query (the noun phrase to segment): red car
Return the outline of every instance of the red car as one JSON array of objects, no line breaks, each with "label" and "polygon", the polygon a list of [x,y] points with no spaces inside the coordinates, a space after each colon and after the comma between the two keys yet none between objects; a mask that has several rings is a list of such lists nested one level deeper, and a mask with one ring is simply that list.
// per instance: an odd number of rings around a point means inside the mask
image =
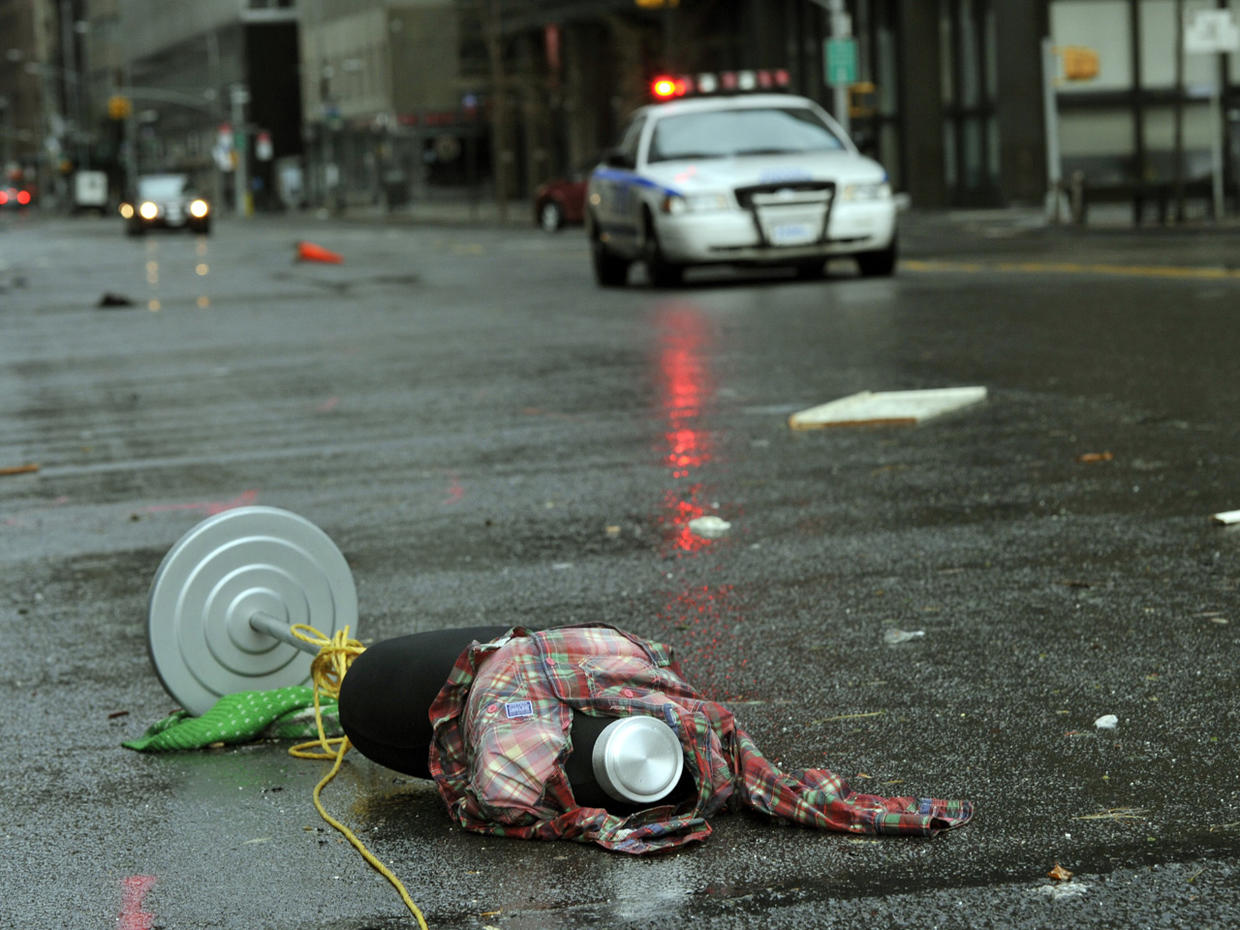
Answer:
[{"label": "red car", "polygon": [[584,204],[588,174],[593,166],[593,162],[589,167],[575,172],[569,177],[548,180],[536,189],[534,199],[534,223],[545,231],[552,233],[569,224],[581,224],[584,219]]}]

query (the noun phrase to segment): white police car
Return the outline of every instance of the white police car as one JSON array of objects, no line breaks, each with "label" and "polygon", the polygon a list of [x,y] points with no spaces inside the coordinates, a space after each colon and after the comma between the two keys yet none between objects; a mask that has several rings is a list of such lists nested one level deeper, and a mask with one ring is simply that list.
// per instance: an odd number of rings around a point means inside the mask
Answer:
[{"label": "white police car", "polygon": [[784,93],[760,93],[677,99],[637,109],[624,130],[620,142],[592,172],[587,189],[586,220],[596,281],[603,286],[622,286],[633,261],[644,262],[653,285],[678,284],[686,267],[713,264],[793,265],[803,276],[820,276],[829,257],[854,256],[862,275],[891,275],[897,256],[896,209],[886,171],[876,162],[860,154],[837,123],[810,99]]}]

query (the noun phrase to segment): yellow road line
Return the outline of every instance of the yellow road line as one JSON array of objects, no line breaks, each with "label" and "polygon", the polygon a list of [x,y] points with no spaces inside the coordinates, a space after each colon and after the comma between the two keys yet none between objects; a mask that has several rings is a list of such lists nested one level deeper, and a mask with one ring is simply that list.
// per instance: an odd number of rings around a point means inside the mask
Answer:
[{"label": "yellow road line", "polygon": [[904,260],[900,262],[901,269],[916,272],[941,272],[974,273],[989,271],[1005,273],[1032,273],[1089,274],[1134,277],[1153,277],[1204,280],[1231,280],[1240,279],[1240,270],[1215,267],[1190,267],[1101,263],[1088,264],[1069,262],[1001,262],[990,264],[967,262]]}]

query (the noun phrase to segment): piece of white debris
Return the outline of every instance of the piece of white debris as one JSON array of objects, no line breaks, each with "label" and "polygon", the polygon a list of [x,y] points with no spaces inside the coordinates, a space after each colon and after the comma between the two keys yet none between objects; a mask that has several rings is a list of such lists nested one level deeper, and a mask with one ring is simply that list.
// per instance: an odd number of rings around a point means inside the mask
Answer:
[{"label": "piece of white debris", "polygon": [[926,635],[924,630],[908,631],[894,628],[890,628],[884,631],[883,638],[885,643],[892,645],[903,643]]},{"label": "piece of white debris", "polygon": [[982,386],[962,387],[901,391],[864,391],[792,414],[788,420],[790,428],[800,430],[847,426],[886,426],[915,425],[929,419],[984,401],[988,391]]},{"label": "piece of white debris", "polygon": [[1080,896],[1088,890],[1088,886],[1082,882],[1073,880],[1040,885],[1037,890],[1052,900],[1056,900]]},{"label": "piece of white debris", "polygon": [[717,516],[711,515],[694,518],[689,523],[689,529],[694,533],[705,538],[717,538],[725,535],[731,529],[731,523]]},{"label": "piece of white debris", "polygon": [[1226,525],[1240,523],[1240,510],[1234,510],[1212,514],[1212,520],[1216,523]]},{"label": "piece of white debris", "polygon": [[1109,714],[1098,717],[1094,722],[1094,726],[1099,729],[1116,729],[1118,722],[1117,715]]}]

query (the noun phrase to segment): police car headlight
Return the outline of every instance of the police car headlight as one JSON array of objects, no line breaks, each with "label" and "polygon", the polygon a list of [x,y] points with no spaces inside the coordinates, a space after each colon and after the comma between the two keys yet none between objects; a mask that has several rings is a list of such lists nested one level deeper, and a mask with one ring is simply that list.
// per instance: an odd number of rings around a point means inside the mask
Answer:
[{"label": "police car headlight", "polygon": [[146,201],[139,206],[139,214],[143,219],[152,220],[158,216],[159,212],[158,206],[154,202]]},{"label": "police car headlight", "polygon": [[871,201],[891,198],[891,188],[889,182],[883,182],[861,183],[849,184],[844,187],[842,193],[842,199],[849,201]]},{"label": "police car headlight", "polygon": [[677,215],[689,212],[704,212],[728,209],[729,205],[726,197],[721,194],[699,194],[695,195],[667,195],[662,202],[662,212]]},{"label": "police car headlight", "polygon": [[209,207],[205,200],[199,199],[194,199],[189,206],[189,211],[192,216],[196,218],[203,218],[209,213]]}]

